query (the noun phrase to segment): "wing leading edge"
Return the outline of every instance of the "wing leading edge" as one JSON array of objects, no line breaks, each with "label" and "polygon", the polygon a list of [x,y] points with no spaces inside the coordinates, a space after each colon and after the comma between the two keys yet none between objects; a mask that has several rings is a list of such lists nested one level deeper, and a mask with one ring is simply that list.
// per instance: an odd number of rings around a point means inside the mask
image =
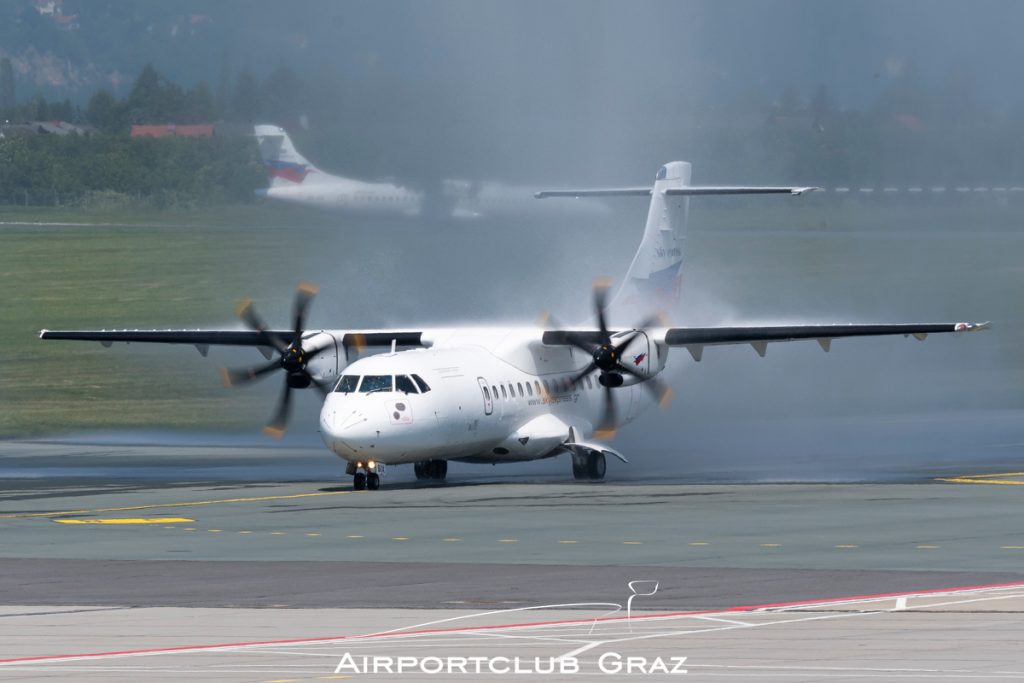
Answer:
[{"label": "wing leading edge", "polygon": [[[294,332],[289,330],[267,330],[262,333],[254,331],[198,330],[44,330],[39,333],[42,340],[97,341],[106,346],[116,342],[134,343],[154,343],[194,345],[200,347],[213,345],[262,347],[267,345],[267,337],[279,340],[285,347],[292,342]],[[394,342],[399,346],[423,346],[422,331],[392,331],[382,330],[360,331],[341,331],[325,330],[321,331],[341,337],[344,345],[351,347],[364,347],[387,346]]]},{"label": "wing leading edge", "polygon": [[[671,328],[650,332],[653,341],[675,347],[685,347],[698,362],[705,346],[733,344],[750,344],[763,357],[768,343],[812,339],[817,340],[824,350],[829,351],[831,339],[851,337],[903,335],[923,340],[930,334],[982,331],[991,328],[990,322],[978,323],[957,322],[952,323],[898,324],[863,324],[722,327]],[[543,333],[542,340],[545,345],[564,345],[576,341],[599,344],[600,333],[594,330],[549,330]]]}]

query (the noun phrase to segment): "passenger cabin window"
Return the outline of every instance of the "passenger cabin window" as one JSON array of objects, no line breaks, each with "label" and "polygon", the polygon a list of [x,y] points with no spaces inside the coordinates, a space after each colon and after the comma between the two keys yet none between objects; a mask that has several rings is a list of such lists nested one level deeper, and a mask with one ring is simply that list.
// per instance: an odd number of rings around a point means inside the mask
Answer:
[{"label": "passenger cabin window", "polygon": [[396,391],[403,392],[409,394],[414,394],[418,393],[415,385],[408,375],[398,375],[396,378]]},{"label": "passenger cabin window", "polygon": [[543,382],[544,392],[549,394],[551,393],[551,389],[548,380],[544,379]]},{"label": "passenger cabin window", "polygon": [[412,377],[416,384],[419,388],[421,393],[426,393],[430,391],[429,385],[417,374],[413,374]]},{"label": "passenger cabin window", "polygon": [[491,395],[489,390],[487,386],[482,387],[485,399],[485,400],[490,401],[491,401]]},{"label": "passenger cabin window", "polygon": [[540,382],[535,380],[534,385],[536,392],[537,396],[543,396],[543,393],[541,387]]},{"label": "passenger cabin window", "polygon": [[499,392],[497,386],[492,385],[492,391],[494,399],[497,400],[499,396]]},{"label": "passenger cabin window", "polygon": [[517,385],[518,393],[520,397],[525,397],[524,390],[522,383],[517,383]]},{"label": "passenger cabin window", "polygon": [[366,375],[363,379],[359,389],[360,393],[381,392],[389,392],[393,390],[393,383],[391,375]]},{"label": "passenger cabin window", "polygon": [[528,381],[526,384],[526,391],[528,396],[531,397],[533,396],[533,390],[531,385]]},{"label": "passenger cabin window", "polygon": [[508,398],[507,396],[506,389],[504,385],[501,385],[501,392],[503,400]]},{"label": "passenger cabin window", "polygon": [[342,393],[351,393],[356,390],[360,377],[353,375],[343,375],[339,381],[334,391]]}]

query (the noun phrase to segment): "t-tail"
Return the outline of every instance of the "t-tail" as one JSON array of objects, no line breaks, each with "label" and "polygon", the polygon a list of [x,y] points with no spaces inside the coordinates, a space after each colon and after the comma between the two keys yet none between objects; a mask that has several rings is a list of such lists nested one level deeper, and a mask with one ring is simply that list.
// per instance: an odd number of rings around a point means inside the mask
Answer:
[{"label": "t-tail", "polygon": [[324,178],[324,174],[300,154],[295,148],[287,132],[282,128],[275,125],[260,124],[253,127],[264,166],[272,187],[284,187],[307,183],[313,183]]},{"label": "t-tail", "polygon": [[800,195],[820,188],[810,187],[691,186],[691,163],[676,161],[665,164],[657,172],[653,187],[634,187],[576,190],[543,191],[535,194],[536,198],[567,197],[576,198],[587,197],[640,196],[651,197],[643,238],[630,266],[625,279],[612,300],[611,308],[631,316],[668,312],[674,309],[681,295],[686,233],[690,197],[708,195],[784,194]]}]

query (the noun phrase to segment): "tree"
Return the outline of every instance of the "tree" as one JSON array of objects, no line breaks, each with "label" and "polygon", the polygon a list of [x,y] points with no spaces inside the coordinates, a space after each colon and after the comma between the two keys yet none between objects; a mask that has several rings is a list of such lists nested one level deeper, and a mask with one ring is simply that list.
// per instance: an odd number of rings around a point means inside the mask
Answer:
[{"label": "tree", "polygon": [[237,80],[231,103],[231,118],[236,121],[252,123],[262,116],[262,110],[260,96],[256,81],[251,72],[245,69],[240,72]]},{"label": "tree", "polygon": [[14,109],[16,105],[15,88],[15,83],[12,65],[9,58],[3,58],[0,62],[0,110],[8,112]]},{"label": "tree", "polygon": [[99,90],[89,100],[86,111],[86,117],[89,122],[98,129],[107,133],[118,133],[125,127],[124,110],[108,90]]}]

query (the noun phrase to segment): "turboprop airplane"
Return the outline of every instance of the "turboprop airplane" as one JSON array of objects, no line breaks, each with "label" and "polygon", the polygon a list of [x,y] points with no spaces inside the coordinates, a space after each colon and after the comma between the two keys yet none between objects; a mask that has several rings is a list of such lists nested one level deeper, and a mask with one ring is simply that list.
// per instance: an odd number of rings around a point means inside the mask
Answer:
[{"label": "turboprop airplane", "polygon": [[[927,335],[988,329],[989,323],[865,324],[667,328],[655,315],[634,326],[611,326],[606,315],[608,282],[599,282],[594,293],[596,325],[568,326],[305,330],[305,318],[316,287],[301,283],[296,296],[292,329],[270,329],[247,300],[235,311],[249,330],[183,330],[41,331],[42,339],[89,340],[108,346],[115,342],[146,342],[194,345],[204,356],[211,345],[258,347],[266,352],[268,363],[249,368],[222,371],[226,384],[240,385],[283,369],[286,381],[277,409],[265,432],[276,437],[284,433],[294,390],[314,386],[325,396],[318,423],[325,446],[345,460],[355,489],[378,489],[380,465],[413,464],[417,479],[445,479],[448,461],[480,463],[518,462],[569,455],[575,479],[600,480],[606,475],[606,456],[628,462],[625,456],[606,444],[618,427],[635,419],[647,407],[667,402],[671,392],[658,376],[667,368],[671,349],[684,348],[699,362],[706,347],[728,344],[749,344],[763,357],[770,342],[816,340],[827,353],[834,338],[900,334],[923,340]],[[687,162],[671,162],[658,170],[653,187],[546,192],[538,197],[650,196],[650,204],[643,239],[612,305],[638,316],[672,303],[679,295],[689,198],[704,195],[776,194],[801,195],[814,187],[706,187],[690,185],[691,167]],[[369,346],[386,352],[357,358]]]},{"label": "turboprop airplane", "polygon": [[[270,184],[268,188],[257,190],[256,196],[325,209],[375,215],[468,219],[506,214],[522,215],[541,213],[531,188],[490,181],[481,182],[445,178],[430,193],[414,190],[388,182],[370,182],[329,174],[316,167],[297,151],[288,133],[280,126],[261,124],[253,128]],[[545,209],[544,213],[597,215],[608,211],[603,203],[574,203],[564,203],[556,212]]]}]

